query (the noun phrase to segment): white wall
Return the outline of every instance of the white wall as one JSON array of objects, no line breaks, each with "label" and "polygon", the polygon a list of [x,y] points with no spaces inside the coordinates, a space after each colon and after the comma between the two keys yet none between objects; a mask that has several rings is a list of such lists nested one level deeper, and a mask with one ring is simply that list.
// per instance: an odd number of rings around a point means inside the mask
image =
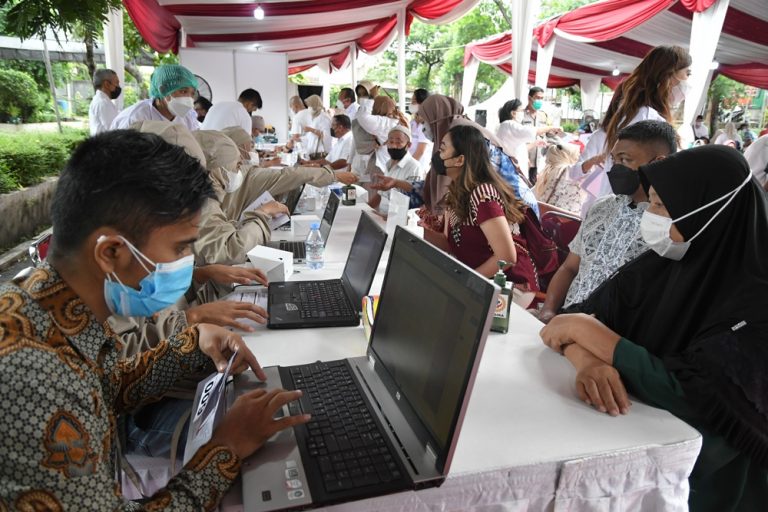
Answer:
[{"label": "white wall", "polygon": [[256,89],[261,95],[263,102],[263,108],[257,112],[269,124],[273,125],[280,141],[286,140],[288,129],[288,84],[287,75],[288,63],[286,54],[265,53],[252,50],[239,50],[188,48],[181,48],[179,55],[181,64],[206,80],[211,86],[214,104],[218,101],[231,101],[236,100],[240,92],[247,88]]}]

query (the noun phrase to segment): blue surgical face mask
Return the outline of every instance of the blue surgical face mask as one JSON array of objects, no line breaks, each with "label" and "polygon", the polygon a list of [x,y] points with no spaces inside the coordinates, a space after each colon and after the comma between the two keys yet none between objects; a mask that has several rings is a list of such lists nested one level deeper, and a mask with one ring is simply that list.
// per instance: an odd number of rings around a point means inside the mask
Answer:
[{"label": "blue surgical face mask", "polygon": [[[154,263],[123,237],[120,237],[126,244],[130,251],[148,273],[139,283],[139,291],[123,284],[115,273],[108,274],[104,282],[104,294],[107,305],[113,314],[129,317],[148,317],[161,310],[175,304],[178,299],[183,296],[191,284],[194,266],[194,256],[190,255],[169,263]],[[147,268],[145,262],[155,267],[152,271]],[[102,240],[101,236],[97,242]]]},{"label": "blue surgical face mask", "polygon": [[533,101],[532,104],[534,110],[539,110],[542,108],[543,104],[543,100],[537,99]]}]

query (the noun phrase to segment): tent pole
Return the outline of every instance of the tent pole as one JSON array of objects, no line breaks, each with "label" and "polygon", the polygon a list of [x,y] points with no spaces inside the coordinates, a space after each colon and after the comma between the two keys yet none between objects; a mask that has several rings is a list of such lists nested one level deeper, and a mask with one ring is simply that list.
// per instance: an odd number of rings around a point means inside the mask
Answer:
[{"label": "tent pole", "polygon": [[[106,67],[113,70],[116,73],[121,84],[125,85],[125,63],[124,48],[123,15],[121,9],[115,9],[109,11],[106,22],[103,27],[104,33],[104,40]],[[122,94],[114,101],[119,110],[123,109],[124,97]]]},{"label": "tent pole", "polygon": [[401,112],[405,112],[406,79],[405,74],[405,46],[406,36],[405,32],[406,18],[406,9],[402,8],[399,12],[397,21],[398,29],[398,98],[399,108]]},{"label": "tent pole", "polygon": [[357,78],[356,49],[356,43],[350,43],[350,56],[351,78],[351,86],[354,90],[358,82]]},{"label": "tent pole", "polygon": [[50,88],[53,99],[54,109],[57,121],[59,133],[63,133],[59,108],[56,95],[54,79],[53,77],[50,57],[45,37],[42,38],[44,60],[45,66]]}]

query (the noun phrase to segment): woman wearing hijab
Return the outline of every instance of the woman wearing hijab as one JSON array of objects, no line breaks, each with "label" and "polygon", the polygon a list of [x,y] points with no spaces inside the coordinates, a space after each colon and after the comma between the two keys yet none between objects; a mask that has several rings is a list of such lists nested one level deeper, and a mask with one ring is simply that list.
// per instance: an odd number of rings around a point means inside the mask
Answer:
[{"label": "woman wearing hijab", "polygon": [[312,95],[304,100],[310,112],[310,122],[303,128],[306,139],[306,149],[309,153],[311,159],[317,159],[317,154],[329,152],[332,144],[331,125],[331,118],[324,110],[322,103],[322,99],[317,95]]},{"label": "woman wearing hijab", "polygon": [[565,354],[578,370],[576,385],[581,399],[610,414],[627,413],[629,405],[624,387],[646,403],[664,408],[698,429],[703,435],[703,448],[691,476],[690,510],[763,510],[768,502],[768,384],[765,379],[768,362],[768,265],[762,247],[768,237],[768,206],[743,157],[730,147],[710,145],[687,150],[646,166],[640,172],[649,188],[650,204],[641,221],[641,234],[653,250],[630,262],[575,309],[587,314],[558,315],[540,334],[548,346]]},{"label": "woman wearing hijab", "polygon": [[539,291],[557,267],[555,251],[550,265],[537,266],[535,259],[536,252],[529,245],[529,236],[536,236],[537,220],[525,203],[518,199],[512,189],[492,167],[483,134],[473,126],[457,125],[450,129],[440,143],[439,155],[451,180],[444,201],[445,208],[443,229],[439,232],[425,228],[425,239],[449,252],[461,261],[487,277],[491,277],[498,271],[498,261],[505,260],[508,264],[505,270],[509,279],[525,290]]}]

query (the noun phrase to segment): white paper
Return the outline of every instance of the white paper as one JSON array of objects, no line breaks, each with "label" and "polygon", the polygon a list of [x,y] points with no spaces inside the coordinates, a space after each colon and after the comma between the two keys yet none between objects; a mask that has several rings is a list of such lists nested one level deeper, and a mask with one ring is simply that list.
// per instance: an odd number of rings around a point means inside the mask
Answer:
[{"label": "white paper", "polygon": [[[268,301],[268,288],[261,285],[243,285],[236,287],[234,291],[220,300],[240,302],[256,305],[266,310]],[[262,325],[248,318],[237,318],[238,322],[252,328],[264,328]]]},{"label": "white paper", "polygon": [[237,351],[229,359],[226,369],[222,373],[216,372],[205,379],[199,384],[195,399],[196,409],[190,423],[190,438],[187,443],[184,455],[184,465],[188,462],[200,448],[211,439],[215,425],[223,415],[226,403],[222,399],[225,395],[224,391]]},{"label": "white paper", "polygon": [[[239,221],[244,220],[246,212],[254,211],[264,204],[274,200],[274,197],[267,191],[266,191],[258,197],[247,206],[240,215]],[[268,223],[271,230],[274,230],[285,224],[290,220],[289,216],[283,213],[281,213],[274,217],[271,217]]]}]

